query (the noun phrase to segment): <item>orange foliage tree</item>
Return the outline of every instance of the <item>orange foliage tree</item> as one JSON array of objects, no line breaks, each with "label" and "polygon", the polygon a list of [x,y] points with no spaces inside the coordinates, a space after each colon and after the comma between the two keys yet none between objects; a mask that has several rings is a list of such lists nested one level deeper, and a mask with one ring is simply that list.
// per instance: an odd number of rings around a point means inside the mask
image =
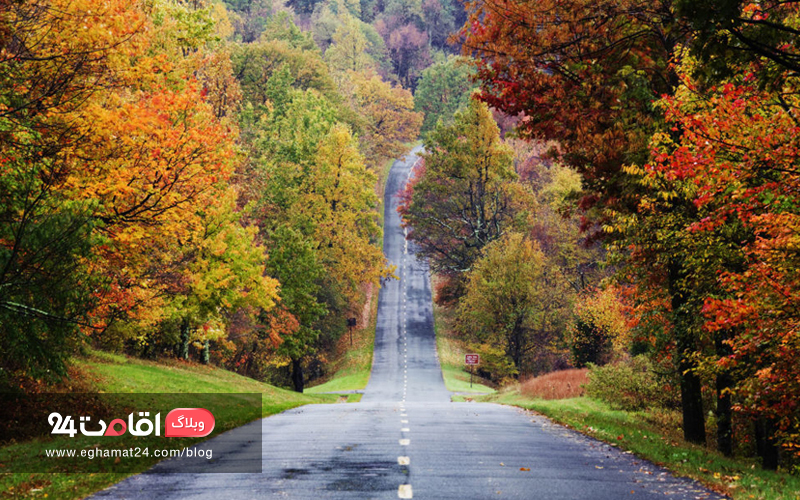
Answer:
[{"label": "orange foliage tree", "polygon": [[[758,88],[754,72],[744,72],[723,85],[704,91],[688,73],[675,97],[664,101],[670,121],[681,133],[679,140],[660,150],[651,166],[651,176],[661,176],[683,186],[698,211],[682,230],[714,252],[696,251],[692,259],[697,274],[712,274],[719,290],[707,295],[702,304],[707,321],[704,328],[716,339],[717,349],[712,359],[714,372],[727,375],[729,388],[738,401],[736,408],[760,419],[778,435],[780,441],[788,445],[796,442],[800,427],[800,337],[797,310],[800,299],[797,246],[800,223],[799,171],[796,167],[800,150],[797,121],[800,105],[790,84],[777,91],[766,91]],[[765,456],[765,465],[777,466],[777,454]]]},{"label": "orange foliage tree", "polygon": [[[223,63],[220,74],[197,71],[215,37],[209,9],[190,9],[168,2],[157,2],[146,9],[141,3],[122,0],[99,5],[94,2],[52,0],[45,2],[10,2],[2,18],[2,56],[0,60],[0,108],[5,161],[0,195],[7,202],[2,235],[2,283],[30,283],[5,287],[0,302],[20,329],[3,336],[6,353],[29,352],[24,370],[47,365],[60,372],[68,341],[52,342],[49,338],[76,339],[76,324],[91,335],[122,320],[147,328],[164,318],[171,298],[188,282],[196,288],[203,280],[196,273],[214,272],[198,260],[220,234],[207,231],[222,209],[232,210],[229,182],[236,160],[234,146],[237,130],[221,120],[230,106],[226,97],[235,98],[235,82]],[[232,274],[250,277],[229,287],[236,294],[262,298],[256,305],[265,309],[273,307],[277,282],[263,279],[263,254],[251,235],[241,240],[251,247],[239,255],[259,256],[238,261],[249,268]],[[225,300],[210,308],[219,317]]]}]

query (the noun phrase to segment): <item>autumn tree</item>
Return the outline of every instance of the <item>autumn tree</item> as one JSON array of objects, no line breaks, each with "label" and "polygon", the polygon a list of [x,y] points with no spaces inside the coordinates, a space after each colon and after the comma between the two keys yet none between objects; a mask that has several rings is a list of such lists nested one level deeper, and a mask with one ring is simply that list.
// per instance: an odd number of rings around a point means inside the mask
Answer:
[{"label": "autumn tree", "polygon": [[393,86],[374,74],[355,74],[351,75],[354,86],[355,106],[364,120],[363,133],[360,138],[363,150],[369,164],[374,168],[378,166],[379,162],[399,156],[405,149],[405,144],[414,141],[418,136],[423,116],[413,110],[413,98],[410,92],[402,88]]},{"label": "autumn tree", "polygon": [[[694,79],[696,63],[690,58],[682,63],[683,83],[674,97],[664,101],[671,122],[681,131],[678,141],[658,137],[659,152],[648,172],[648,178],[667,178],[673,186],[683,186],[697,213],[684,222],[683,232],[698,242],[687,259],[692,264],[694,284],[701,276],[715,285],[702,297],[700,306],[708,321],[702,327],[715,346],[709,362],[717,382],[719,406],[730,412],[731,406],[755,418],[764,434],[764,465],[773,468],[778,465],[776,444],[793,441],[798,431],[796,408],[789,402],[798,400],[794,360],[797,356],[793,309],[797,294],[796,273],[789,271],[797,260],[792,249],[797,216],[796,130],[798,103],[793,96],[793,85],[786,85],[779,91],[760,89],[757,84],[758,71],[744,72],[718,88],[707,90]],[[731,449],[733,436],[720,434],[720,442]],[[730,399],[732,394],[740,398],[738,404]],[[729,425],[719,427],[730,434]],[[759,65],[747,69],[764,69]]]},{"label": "autumn tree", "polygon": [[[797,378],[784,363],[794,359],[793,319],[784,313],[792,302],[794,281],[784,271],[792,238],[794,196],[783,187],[795,185],[793,160],[796,105],[794,79],[797,68],[797,6],[795,2],[733,2],[700,4],[696,2],[527,2],[493,0],[473,2],[463,32],[466,53],[478,57],[477,70],[482,86],[481,99],[517,118],[522,135],[559,141],[551,154],[581,172],[584,188],[583,207],[594,207],[584,226],[611,243],[622,275],[638,284],[637,307],[649,307],[648,316],[658,318],[652,355],[673,358],[681,386],[685,439],[700,443],[706,441],[701,373],[714,378],[719,450],[729,455],[732,450],[731,410],[751,408],[762,435],[796,436],[794,396],[779,397],[767,387],[793,394],[795,386],[778,382]],[[764,465],[777,466],[776,453]]]},{"label": "autumn tree", "polygon": [[325,52],[325,57],[332,70],[340,72],[357,71],[361,71],[370,66],[371,62],[366,50],[368,46],[368,42],[361,30],[359,25],[359,21],[349,15],[344,22],[339,25],[332,37],[332,43]]},{"label": "autumn tree", "polygon": [[259,41],[282,40],[288,42],[290,46],[297,49],[315,51],[317,47],[310,32],[301,30],[295,23],[291,15],[287,12],[280,12],[266,19],[264,29],[260,32]]},{"label": "autumn tree", "polygon": [[208,364],[210,353],[210,342],[225,339],[225,322],[240,309],[255,315],[262,315],[274,308],[278,299],[278,282],[266,274],[265,262],[267,258],[265,249],[256,243],[256,227],[244,228],[240,222],[241,215],[235,212],[236,193],[232,188],[222,194],[220,203],[211,207],[202,219],[203,229],[195,248],[188,257],[184,286],[174,291],[166,315],[179,324],[180,332],[179,356],[188,360],[188,346],[191,341],[199,343],[202,349],[201,360]]},{"label": "autumn tree", "polygon": [[448,39],[456,30],[456,20],[455,11],[461,7],[460,5],[456,6],[449,0],[423,0],[421,5],[426,32],[432,46],[442,50],[447,49]]},{"label": "autumn tree", "polygon": [[270,257],[267,263],[267,273],[280,281],[281,306],[270,314],[273,323],[282,315],[289,314],[297,321],[297,329],[281,341],[277,354],[287,357],[291,363],[291,376],[294,389],[298,392],[302,392],[304,386],[303,361],[306,356],[313,353],[320,333],[317,322],[328,312],[324,304],[319,301],[321,282],[324,269],[318,261],[313,242],[299,232],[284,224],[272,232],[269,239]]},{"label": "autumn tree", "polygon": [[[634,182],[623,167],[627,165],[642,166],[648,161],[650,136],[664,128],[662,115],[652,104],[660,94],[671,94],[678,80],[669,63],[678,45],[688,40],[688,29],[675,19],[672,3],[614,2],[598,3],[581,1],[526,4],[510,0],[475,3],[471,11],[471,21],[464,26],[465,51],[478,57],[478,76],[483,82],[481,99],[512,115],[524,114],[520,129],[525,133],[559,141],[562,159],[581,173],[586,191],[582,206],[598,209],[592,214],[595,221],[608,219],[609,210],[635,218],[641,185]],[[705,442],[705,422],[697,360],[698,339],[694,322],[698,296],[691,287],[684,286],[691,270],[684,266],[677,247],[668,244],[658,247],[669,252],[661,254],[655,241],[652,255],[664,263],[651,277],[658,279],[670,298],[681,383],[685,439],[694,442]],[[676,215],[691,217],[692,205],[685,197],[669,200]]]},{"label": "autumn tree", "polygon": [[764,81],[773,84],[781,82],[800,69],[800,44],[798,40],[797,20],[800,10],[797,2],[771,0],[764,2],[756,2],[739,0],[709,3],[700,3],[687,0],[675,1],[675,13],[692,29],[693,39],[689,47],[694,55],[702,62],[695,77],[713,83],[735,76],[742,66],[756,62],[750,69],[763,75]]},{"label": "autumn tree", "polygon": [[[268,192],[274,202],[275,215],[291,223],[308,242],[320,267],[324,272],[324,279],[320,278],[319,301],[335,312],[363,302],[363,283],[375,283],[392,271],[376,243],[381,236],[374,209],[378,201],[374,193],[375,175],[365,167],[363,158],[358,152],[357,143],[345,125],[335,124],[317,143],[310,158],[296,158],[303,163],[293,165],[291,177],[284,177],[285,184],[274,187]],[[292,378],[295,389],[301,391],[303,384],[302,362],[317,349],[315,340],[320,336],[311,314],[297,314],[302,329],[281,349],[292,359]],[[314,283],[305,281],[297,286],[310,287]],[[280,168],[285,171],[291,164],[283,163]],[[286,306],[289,312],[297,313],[292,306]],[[291,278],[290,285],[296,281]]]},{"label": "autumn tree", "polygon": [[[578,321],[590,290],[597,287],[610,273],[603,269],[606,254],[600,244],[589,240],[581,230],[582,219],[586,213],[577,206],[582,193],[581,177],[574,169],[550,160],[545,156],[549,145],[534,141],[524,141],[517,139],[505,139],[515,152],[515,167],[521,182],[532,192],[534,201],[534,215],[528,222],[527,237],[536,244],[545,256],[544,296],[541,307],[542,319],[537,325],[536,336],[569,346],[575,345],[570,338],[578,314]],[[535,373],[557,369],[566,365],[569,359],[566,351],[538,349],[531,351],[526,361]],[[605,333],[605,328],[591,328],[582,331]],[[595,325],[594,321],[584,321]]]},{"label": "autumn tree", "polygon": [[95,305],[94,292],[104,289],[105,279],[89,271],[87,266],[94,262],[94,250],[103,241],[95,231],[103,223],[94,215],[99,207],[98,201],[75,191],[69,179],[81,165],[75,154],[86,141],[85,131],[75,128],[72,117],[104,88],[114,88],[127,58],[140,51],[138,35],[145,20],[143,12],[131,2],[114,2],[103,7],[99,15],[93,2],[10,2],[5,5],[0,27],[0,188],[0,320],[2,326],[0,338],[3,360],[3,379],[13,374],[58,375],[64,373],[64,361],[71,347],[81,336],[78,326],[91,329],[89,316]]},{"label": "autumn tree", "polygon": [[445,60],[434,64],[423,70],[414,95],[415,110],[425,113],[422,128],[424,132],[433,130],[439,120],[447,123],[451,121],[456,111],[468,105],[471,94],[475,86],[471,79],[473,72],[466,60],[451,55]]},{"label": "autumn tree", "polygon": [[264,30],[271,19],[281,14],[276,9],[274,3],[270,0],[225,0],[224,4],[229,14],[231,23],[234,28],[234,40],[244,43],[250,43],[256,41]]},{"label": "autumn tree", "polygon": [[[381,235],[376,216],[375,174],[367,168],[356,139],[347,125],[341,122],[340,110],[313,88],[303,91],[296,87],[286,68],[271,77],[268,88],[275,106],[268,108],[246,108],[242,116],[251,142],[251,176],[248,189],[253,208],[252,217],[268,240],[285,226],[291,227],[313,254],[313,259],[322,271],[315,285],[313,275],[301,284],[305,287],[314,287],[316,299],[328,316],[340,316],[363,301],[363,285],[374,282],[391,271],[377,244]],[[290,359],[293,385],[299,391],[304,384],[303,366],[314,354],[325,339],[335,338],[344,326],[332,324],[325,328],[320,325],[324,315],[301,314],[293,307],[283,303],[284,310],[299,321],[300,329],[277,351]],[[289,287],[286,293],[295,293]]]},{"label": "autumn tree", "polygon": [[397,28],[384,36],[393,65],[394,70],[403,85],[407,88],[414,89],[421,72],[429,63],[428,42],[428,37],[413,24],[407,24]]},{"label": "autumn tree", "polygon": [[410,228],[408,238],[419,245],[421,254],[428,258],[434,271],[453,276],[469,271],[485,246],[508,231],[519,211],[514,199],[517,178],[512,165],[512,151],[500,141],[498,129],[487,106],[473,100],[467,108],[457,113],[452,125],[441,125],[431,132],[425,145],[427,153],[423,155],[424,169],[410,186],[410,194],[399,208],[405,224]]},{"label": "autumn tree", "polygon": [[535,338],[533,332],[537,330],[536,323],[542,320],[542,308],[544,304],[544,292],[545,258],[539,247],[518,233],[508,233],[485,246],[483,255],[466,275],[465,295],[459,304],[459,329],[465,337],[478,344],[486,344],[490,347],[500,348],[513,363],[516,373],[522,373],[524,357],[528,351],[535,348],[546,349],[549,339]]},{"label": "autumn tree", "polygon": [[232,54],[234,73],[241,86],[245,98],[249,103],[264,105],[270,100],[269,87],[270,78],[280,69],[285,68],[291,76],[291,85],[304,90],[312,88],[322,93],[331,99],[336,100],[336,88],[328,69],[318,49],[295,48],[288,40],[272,39],[256,43],[236,46]]},{"label": "autumn tree", "polygon": [[[261,275],[263,254],[250,233],[235,224],[219,232],[208,231],[225,206],[232,214],[229,179],[236,162],[233,145],[236,128],[222,121],[235,105],[236,89],[225,54],[208,52],[218,41],[216,9],[156,1],[146,12],[127,2],[114,2],[101,7],[81,2],[38,4],[18,9],[3,20],[17,27],[3,32],[17,41],[3,40],[3,118],[6,122],[4,140],[13,147],[3,149],[11,167],[4,172],[4,197],[14,212],[6,212],[3,230],[8,252],[3,259],[4,277],[17,281],[29,273],[28,284],[42,288],[34,304],[20,300],[28,293],[18,287],[3,287],[15,310],[7,325],[22,325],[25,313],[36,316],[8,345],[15,350],[28,344],[32,362],[20,363],[19,369],[35,368],[45,358],[56,374],[62,370],[67,338],[105,342],[115,330],[135,339],[137,328],[153,329],[170,314],[170,308],[189,292],[186,311],[199,324],[219,326],[226,306],[235,307],[249,292],[264,310],[273,306],[275,283]],[[200,71],[201,64],[214,59],[216,70]],[[225,255],[225,265],[211,255]],[[90,337],[79,336],[75,325]]]},{"label": "autumn tree", "polygon": [[616,288],[612,287],[607,287],[603,289],[591,289],[584,292],[576,307],[576,318],[566,337],[573,363],[577,367],[582,368],[588,364],[603,365],[613,360],[614,356],[625,352],[630,347],[629,328],[629,322],[625,312],[626,308],[621,299]]},{"label": "autumn tree", "polygon": [[583,175],[586,191],[583,205],[602,207],[602,202],[633,205],[621,166],[632,161],[642,165],[647,160],[649,136],[660,127],[659,113],[651,105],[661,94],[670,93],[677,80],[668,64],[678,44],[686,39],[685,29],[673,22],[672,2],[613,1],[600,3],[586,0],[527,2],[515,0],[491,0],[470,3],[470,18],[462,29],[464,54],[476,57],[477,74],[482,90],[480,98],[492,106],[512,116],[523,115],[519,128],[521,135],[559,141],[561,159]]},{"label": "autumn tree", "polygon": [[331,0],[319,4],[315,9],[311,19],[313,27],[311,31],[314,39],[318,46],[323,52],[327,50],[333,42],[334,33],[345,24],[355,21],[354,26],[359,27],[361,31],[367,24],[360,22],[361,17],[360,12],[360,2],[353,0]]},{"label": "autumn tree", "polygon": [[355,303],[361,296],[360,284],[375,283],[390,272],[385,258],[377,245],[381,234],[374,208],[377,204],[377,198],[374,192],[375,174],[366,168],[363,158],[358,151],[357,142],[345,125],[338,124],[333,127],[320,144],[314,158],[314,175],[301,179],[300,198],[289,212],[300,228],[308,228],[317,246],[321,262],[332,279],[336,281],[350,300]]}]

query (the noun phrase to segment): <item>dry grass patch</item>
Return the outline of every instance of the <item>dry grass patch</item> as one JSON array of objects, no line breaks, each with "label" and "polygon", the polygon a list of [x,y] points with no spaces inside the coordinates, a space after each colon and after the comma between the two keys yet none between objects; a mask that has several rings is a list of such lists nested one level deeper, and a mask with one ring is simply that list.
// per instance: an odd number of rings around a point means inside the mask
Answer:
[{"label": "dry grass patch", "polygon": [[583,385],[588,382],[588,369],[568,369],[549,373],[541,376],[529,379],[524,382],[520,385],[520,391],[522,395],[529,397],[550,400],[574,398],[584,395]]}]

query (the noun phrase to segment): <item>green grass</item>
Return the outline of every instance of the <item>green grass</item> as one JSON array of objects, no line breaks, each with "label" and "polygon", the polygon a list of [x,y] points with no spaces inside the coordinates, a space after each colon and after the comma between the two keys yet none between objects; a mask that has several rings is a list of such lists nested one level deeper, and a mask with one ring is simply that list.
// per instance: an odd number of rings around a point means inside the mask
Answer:
[{"label": "green grass", "polygon": [[453,312],[434,304],[434,325],[437,343],[437,349],[446,388],[453,392],[478,393],[494,393],[495,389],[487,385],[486,381],[476,375],[473,376],[473,384],[470,388],[470,375],[464,364],[464,356],[466,352],[462,341],[452,336],[450,326],[453,320]]},{"label": "green grass", "polygon": [[161,364],[108,353],[94,352],[90,357],[78,360],[74,363],[78,369],[92,379],[95,386],[109,393],[263,393],[263,416],[271,415],[303,404],[325,402],[327,398],[312,397],[275,387],[235,373],[209,366],[191,364],[174,361],[168,364]]},{"label": "green grass", "polygon": [[470,385],[469,374],[460,368],[451,366],[441,366],[446,387],[449,391],[463,393],[492,393],[496,390],[477,381],[483,380],[474,375],[472,387]]},{"label": "green grass", "polygon": [[728,458],[706,448],[684,442],[680,437],[664,431],[660,421],[664,416],[656,412],[630,412],[614,410],[602,402],[585,397],[560,400],[531,399],[523,396],[513,389],[495,394],[476,398],[481,401],[503,403],[536,411],[558,422],[668,468],[676,474],[693,478],[718,491],[728,494],[735,499],[800,500],[800,477],[764,470],[753,461]]},{"label": "green grass", "polygon": [[[213,435],[245,423],[259,416],[257,411],[236,404],[226,393],[262,393],[262,405],[260,416],[266,416],[309,403],[333,403],[339,399],[333,395],[305,395],[284,390],[214,367],[175,362],[165,365],[99,352],[92,352],[87,358],[74,360],[72,372],[81,377],[80,391],[95,390],[108,393],[221,393],[213,410],[217,423]],[[82,498],[121,480],[133,473],[21,473],[0,475],[0,498],[44,498],[69,499]],[[73,438],[40,438],[7,445],[0,449],[0,462],[23,464],[27,461],[41,460],[40,451],[43,444],[48,447],[80,448],[91,445],[86,437],[77,436]],[[154,408],[168,409],[189,404],[178,397],[165,395],[163,402],[157,395],[151,399]],[[158,461],[153,456],[130,463],[132,467],[142,470]],[[129,447],[127,435],[115,439],[120,447]],[[179,447],[189,443],[173,441]]]},{"label": "green grass", "polygon": [[342,392],[350,390],[354,390],[363,389],[368,383],[370,374],[369,371],[360,370],[348,375],[337,375],[332,379],[322,384],[309,388],[304,391],[305,394],[317,394],[325,392]]}]

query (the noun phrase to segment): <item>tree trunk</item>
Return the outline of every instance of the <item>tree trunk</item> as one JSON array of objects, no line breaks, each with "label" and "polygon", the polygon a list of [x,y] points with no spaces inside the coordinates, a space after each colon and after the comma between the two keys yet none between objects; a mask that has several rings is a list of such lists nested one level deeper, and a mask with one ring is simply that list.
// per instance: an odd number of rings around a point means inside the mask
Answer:
[{"label": "tree trunk", "polygon": [[775,430],[773,422],[763,417],[756,420],[755,427],[755,432],[757,452],[762,460],[762,468],[770,470],[777,470],[779,463],[779,451],[774,441]]},{"label": "tree trunk", "polygon": [[679,368],[681,372],[681,398],[683,421],[684,439],[689,442],[699,444],[704,444],[706,440],[704,414],[702,405],[701,382],[695,371],[697,365],[686,357],[687,352],[681,353],[681,360],[679,364]]},{"label": "tree trunk", "polygon": [[683,270],[678,262],[674,261],[669,264],[669,289],[673,314],[673,328],[679,359],[678,366],[680,379],[681,399],[683,422],[684,439],[689,442],[699,444],[705,443],[705,416],[703,410],[700,378],[696,375],[697,363],[693,356],[696,352],[696,344],[690,328],[691,319],[686,308],[687,300],[679,285]]},{"label": "tree trunk", "polygon": [[189,321],[185,319],[181,322],[180,333],[179,356],[181,359],[188,360],[189,358],[189,351],[190,329]]},{"label": "tree trunk", "polygon": [[518,373],[518,376],[522,374],[522,355],[523,351],[522,346],[523,336],[522,319],[517,316],[508,339],[508,347],[506,353],[511,358],[513,363],[517,369]]},{"label": "tree trunk", "polygon": [[203,348],[201,358],[202,363],[207,365],[208,363],[209,365],[210,357],[210,341],[208,340],[204,340],[203,344]]},{"label": "tree trunk", "polygon": [[303,392],[304,387],[303,374],[303,370],[301,361],[292,359],[292,374],[291,376],[295,391],[301,393]]},{"label": "tree trunk", "polygon": [[[717,406],[716,410],[717,422],[717,448],[724,456],[732,456],[733,452],[732,404],[729,390],[733,387],[733,379],[728,370],[724,370],[716,375],[716,392]],[[715,339],[715,346],[717,354],[720,357],[729,355],[731,350],[725,342],[729,336],[726,332],[721,332]]]}]

